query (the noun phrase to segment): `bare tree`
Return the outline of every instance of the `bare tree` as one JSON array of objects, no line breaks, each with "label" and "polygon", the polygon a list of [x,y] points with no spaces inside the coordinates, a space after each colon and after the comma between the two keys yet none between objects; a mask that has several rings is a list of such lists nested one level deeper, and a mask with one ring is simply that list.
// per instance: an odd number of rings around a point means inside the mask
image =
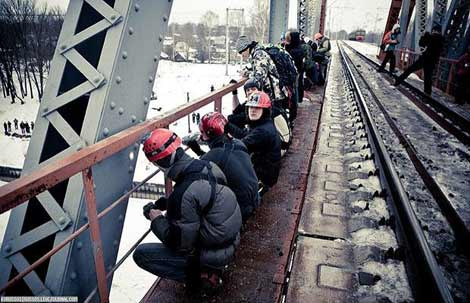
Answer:
[{"label": "bare tree", "polygon": [[254,30],[253,35],[253,39],[260,42],[264,42],[268,41],[269,11],[269,1],[265,0],[254,0],[254,4],[253,9],[251,16],[251,24]]}]

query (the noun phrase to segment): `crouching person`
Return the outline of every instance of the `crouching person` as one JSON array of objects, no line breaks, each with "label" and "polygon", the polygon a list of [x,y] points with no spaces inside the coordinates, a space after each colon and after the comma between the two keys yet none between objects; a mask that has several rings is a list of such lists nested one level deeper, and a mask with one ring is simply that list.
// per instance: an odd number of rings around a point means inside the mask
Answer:
[{"label": "crouching person", "polygon": [[185,142],[201,159],[213,162],[222,170],[226,177],[228,185],[235,194],[240,207],[243,223],[251,216],[259,204],[258,183],[258,179],[254,170],[248,153],[248,149],[242,141],[227,136],[224,132],[224,128],[227,123],[226,118],[221,114],[217,112],[211,112],[203,116],[199,124],[200,136],[201,140],[207,143],[210,149],[207,153],[203,152],[196,140],[192,140]]},{"label": "crouching person", "polygon": [[227,123],[225,127],[225,132],[242,141],[247,147],[248,151],[252,154],[251,159],[256,173],[261,184],[262,194],[277,183],[280,170],[281,150],[281,141],[271,117],[271,110],[272,106],[269,96],[263,92],[255,92],[250,95],[248,100],[245,105],[247,109],[248,123],[249,129],[242,129],[231,123]]},{"label": "crouching person", "polygon": [[[151,221],[151,229],[163,243],[147,243],[139,245],[133,255],[136,264],[143,269],[161,277],[185,283],[193,289],[205,288],[210,290],[220,286],[222,269],[233,259],[234,253],[239,241],[239,233],[241,225],[241,214],[235,195],[229,188],[221,184],[225,183],[225,178],[222,172],[215,164],[205,161],[191,158],[180,148],[181,140],[177,135],[166,129],[157,129],[145,140],[143,149],[148,160],[163,170],[168,178],[175,182],[174,190],[168,199],[161,198],[155,204],[151,203],[144,206],[144,216]],[[164,215],[163,210],[168,211]]]}]

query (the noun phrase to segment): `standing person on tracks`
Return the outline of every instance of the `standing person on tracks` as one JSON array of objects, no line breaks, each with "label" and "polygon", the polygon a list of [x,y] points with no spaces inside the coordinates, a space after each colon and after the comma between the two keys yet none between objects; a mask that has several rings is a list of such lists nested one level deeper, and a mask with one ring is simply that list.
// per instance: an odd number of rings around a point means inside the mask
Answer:
[{"label": "standing person on tracks", "polygon": [[425,50],[422,54],[417,61],[416,61],[403,72],[396,80],[394,84],[396,86],[400,85],[410,74],[418,70],[423,69],[424,73],[424,93],[431,96],[432,90],[432,78],[434,69],[439,60],[440,54],[442,50],[444,38],[441,34],[442,29],[440,25],[435,25],[433,28],[431,33],[425,32],[419,41],[419,46],[425,48]]},{"label": "standing person on tracks", "polygon": [[387,32],[384,37],[381,47],[385,53],[384,59],[381,65],[378,70],[378,72],[385,72],[386,65],[390,60],[390,67],[389,72],[391,76],[396,72],[395,69],[396,62],[395,51],[396,46],[399,42],[398,38],[400,34],[400,24],[394,24],[391,31]]},{"label": "standing person on tracks", "polygon": [[199,126],[200,134],[199,138],[211,148],[206,154],[201,148],[195,135],[183,138],[183,143],[189,147],[203,160],[211,161],[217,165],[223,172],[227,179],[227,184],[235,194],[241,211],[243,222],[245,222],[253,213],[259,204],[258,183],[258,179],[252,165],[248,149],[242,141],[230,137],[224,133],[224,129],[227,122],[226,118],[220,113],[216,112],[209,112],[202,117]]},{"label": "standing person on tracks", "polygon": [[321,71],[321,75],[323,79],[322,83],[326,80],[326,76],[327,68],[331,54],[331,44],[330,39],[322,34],[322,33],[319,32],[314,35],[314,39],[317,43],[318,47],[315,54],[314,59],[315,61],[319,62],[319,58],[321,61],[320,60]]},{"label": "standing person on tracks", "polygon": [[[204,160],[194,159],[185,153],[181,146],[181,139],[174,133],[167,129],[156,129],[145,140],[143,150],[148,160],[164,171],[166,177],[175,182],[174,190],[167,199],[162,197],[154,203],[149,203],[143,207],[143,215],[151,222],[151,229],[163,243],[147,243],[139,245],[133,255],[134,260],[139,267],[161,277],[185,283],[195,290],[202,288],[210,291],[220,286],[222,270],[232,260],[240,238],[240,230],[242,222],[240,210],[235,195],[229,187],[225,186],[226,180],[221,170],[213,163]],[[166,214],[162,213],[166,209]]]}]

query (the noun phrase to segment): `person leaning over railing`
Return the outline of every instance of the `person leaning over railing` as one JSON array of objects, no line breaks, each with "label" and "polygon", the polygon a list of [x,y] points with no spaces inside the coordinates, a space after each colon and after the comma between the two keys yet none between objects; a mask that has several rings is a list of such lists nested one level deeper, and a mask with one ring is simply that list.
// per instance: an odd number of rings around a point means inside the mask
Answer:
[{"label": "person leaning over railing", "polygon": [[[166,129],[155,129],[145,141],[143,149],[148,160],[164,171],[166,177],[175,182],[174,190],[168,198],[161,198],[154,203],[149,203],[143,207],[144,216],[151,221],[151,229],[163,243],[147,243],[139,245],[133,255],[134,260],[139,267],[161,277],[185,283],[193,289],[213,290],[221,285],[221,275],[224,268],[233,259],[235,250],[239,243],[242,220],[240,210],[235,195],[229,187],[225,186],[226,178],[220,169],[215,164],[208,161],[195,159],[186,154],[181,147],[181,139],[174,133]],[[161,212],[167,210],[166,215]]]},{"label": "person leaning over railing", "polygon": [[262,183],[260,187],[262,190],[261,194],[264,194],[268,189],[276,184],[279,175],[281,155],[281,141],[273,122],[271,115],[271,101],[269,97],[266,93],[258,91],[251,94],[245,105],[248,111],[248,128],[240,128],[230,122],[225,125],[225,132],[242,141],[247,146],[248,150],[252,155],[251,159],[256,173],[260,182]]},{"label": "person leaning over railing", "polygon": [[[249,153],[247,148],[243,142],[237,139],[230,137],[224,133],[224,128],[227,123],[226,119],[221,113],[215,112],[211,112],[204,115],[199,124],[200,135],[197,134],[183,139],[183,143],[192,149],[201,159],[213,162],[222,170],[227,179],[227,184],[235,194],[240,207],[243,223],[252,215],[254,211],[259,205],[260,200],[258,192],[258,179],[252,165]],[[197,136],[211,148],[207,153],[203,152],[197,140]]]}]

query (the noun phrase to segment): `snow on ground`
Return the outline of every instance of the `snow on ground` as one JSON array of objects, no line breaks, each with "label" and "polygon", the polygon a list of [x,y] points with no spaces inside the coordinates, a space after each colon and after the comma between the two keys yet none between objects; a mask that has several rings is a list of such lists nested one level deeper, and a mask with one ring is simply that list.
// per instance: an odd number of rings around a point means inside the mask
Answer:
[{"label": "snow on ground", "polygon": [[[161,60],[159,67],[154,88],[158,100],[151,101],[147,118],[152,118],[187,102],[187,93],[189,92],[190,101],[210,93],[211,85],[216,89],[228,83],[231,78],[240,79],[237,72],[239,65],[229,65],[229,76],[225,76],[225,65],[219,64],[202,64],[178,63]],[[111,302],[138,302],[145,294],[155,280],[155,276],[138,268],[131,255],[115,273],[110,296]],[[142,215],[142,207],[149,201],[140,199],[130,199],[124,224],[118,256],[118,261],[136,241],[149,228],[150,224]],[[4,136],[3,131],[0,140],[0,166],[7,166],[22,168],[29,141],[29,139],[21,139]],[[25,98],[26,105],[11,104],[8,99],[4,100],[2,95],[0,101],[0,122],[2,126],[4,121],[11,120],[15,117],[19,120],[34,121],[39,107],[38,101]],[[134,177],[134,181],[141,181],[156,169],[153,165],[148,163],[140,148]],[[184,118],[170,125],[170,129],[182,137],[188,133],[188,119]],[[10,213],[0,214],[0,244],[3,237]],[[225,115],[231,112],[231,95],[229,94],[223,99],[222,110]],[[205,113],[213,110],[213,103],[197,111],[201,116]],[[158,240],[154,234],[150,233],[143,242],[154,242]],[[163,183],[163,175],[159,174],[149,182]],[[191,121],[190,125],[192,133],[198,130],[197,125]],[[240,90],[240,99],[245,95]],[[161,107],[161,111],[156,110]]]}]

